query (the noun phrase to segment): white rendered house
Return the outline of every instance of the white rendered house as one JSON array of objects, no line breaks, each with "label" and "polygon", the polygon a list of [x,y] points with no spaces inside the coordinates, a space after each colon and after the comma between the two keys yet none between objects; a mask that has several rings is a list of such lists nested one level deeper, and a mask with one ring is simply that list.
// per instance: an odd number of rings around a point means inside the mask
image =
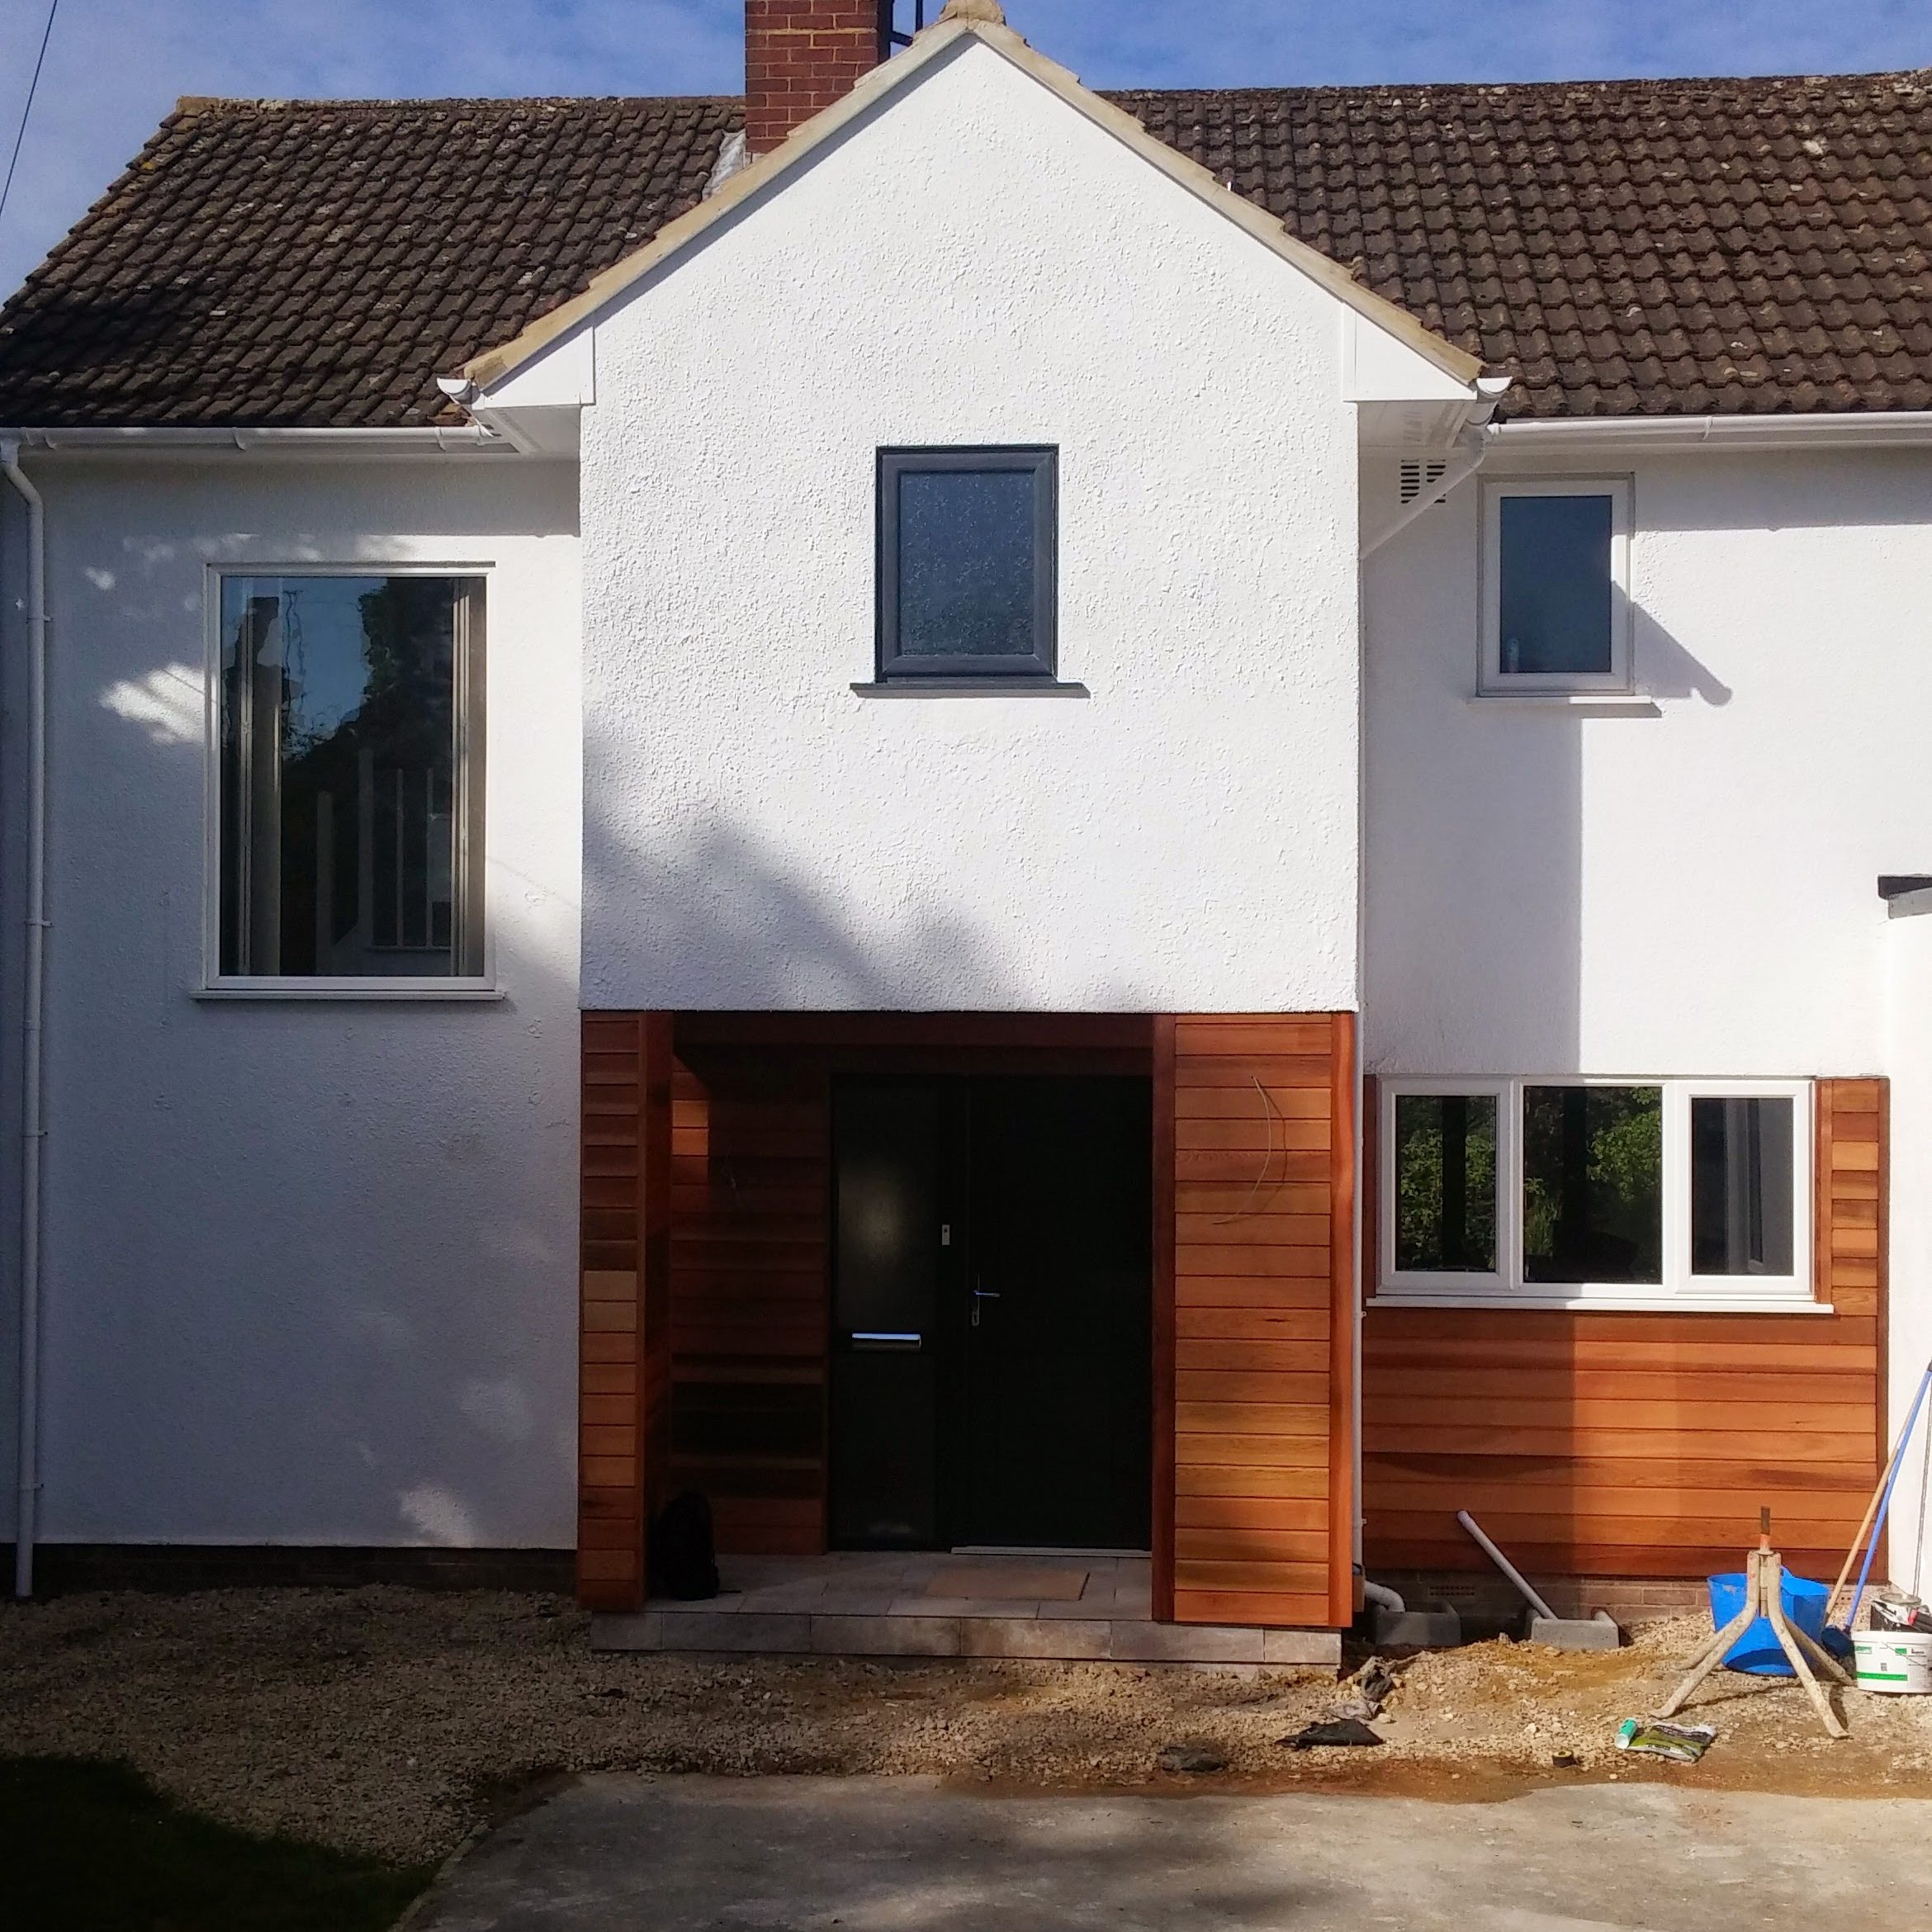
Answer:
[{"label": "white rendered house", "polygon": [[[1157,1618],[1319,1632],[1349,1622],[1359,1580],[1480,1563],[1456,1510],[1579,1591],[1682,1588],[1733,1560],[1767,1504],[1791,1562],[1835,1573],[1925,1361],[1932,1226],[1907,1178],[1932,1147],[1932,925],[1911,916],[1932,828],[1915,736],[1932,690],[1932,318],[1925,293],[1932,101],[1918,78],[1097,97],[974,0],[895,50],[876,5],[822,0],[808,33],[751,0],[748,102],[189,102],[0,317],[7,931],[1,1074],[35,1128],[5,1120],[6,1335],[21,1346],[20,1550],[51,1571],[327,1550],[348,1571],[572,1551],[586,1602],[641,1606],[649,1517],[675,1490],[703,1490],[727,1551],[1068,1546],[1150,1550]],[[1916,1575],[1909,1477],[1882,1569]]]}]

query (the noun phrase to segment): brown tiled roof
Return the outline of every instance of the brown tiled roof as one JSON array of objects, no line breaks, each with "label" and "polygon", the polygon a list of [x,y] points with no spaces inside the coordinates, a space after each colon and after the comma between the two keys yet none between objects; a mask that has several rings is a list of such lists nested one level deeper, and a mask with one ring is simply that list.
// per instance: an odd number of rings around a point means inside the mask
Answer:
[{"label": "brown tiled roof", "polygon": [[107,424],[399,426],[452,419],[434,378],[521,329],[698,200],[727,135],[742,118],[738,102],[694,97],[384,102],[183,102],[121,177],[0,313],[0,422],[25,428]]},{"label": "brown tiled roof", "polygon": [[1215,169],[1375,289],[1518,381],[1504,414],[1560,417],[1932,408],[1932,71],[1854,77],[1143,93],[1114,97],[1158,135]]},{"label": "brown tiled roof", "polygon": [[[1549,416],[1932,408],[1932,73],[1822,78],[1120,92],[1109,97],[1439,332],[1519,378],[1508,413]],[[37,428],[99,424],[396,425],[448,419],[433,378],[514,334],[696,201],[741,108],[735,100],[684,98],[185,105],[0,315],[0,422]]]}]

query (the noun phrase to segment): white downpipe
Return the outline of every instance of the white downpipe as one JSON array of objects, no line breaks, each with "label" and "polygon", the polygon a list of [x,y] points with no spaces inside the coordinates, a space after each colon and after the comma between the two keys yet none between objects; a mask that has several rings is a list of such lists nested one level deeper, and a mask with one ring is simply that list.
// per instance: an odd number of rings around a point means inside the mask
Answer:
[{"label": "white downpipe", "polygon": [[41,1272],[40,1205],[44,1067],[42,1046],[45,938],[47,607],[45,513],[41,495],[19,466],[17,440],[0,442],[0,467],[24,500],[28,510],[29,737],[28,763],[29,804],[23,1020],[19,1397],[14,1594],[23,1600],[32,1595],[40,1483],[39,1450]]},{"label": "white downpipe", "polygon": [[1361,1587],[1365,1601],[1395,1614],[1405,1613],[1406,1603],[1399,1593],[1390,1587],[1365,1579]]},{"label": "white downpipe", "polygon": [[1495,431],[1488,426],[1478,426],[1464,433],[1469,440],[1459,440],[1456,455],[1448,462],[1442,476],[1432,485],[1425,481],[1418,495],[1390,524],[1380,530],[1360,550],[1360,558],[1365,561],[1434,505],[1442,501],[1452,490],[1470,478],[1481,467],[1488,455]]}]

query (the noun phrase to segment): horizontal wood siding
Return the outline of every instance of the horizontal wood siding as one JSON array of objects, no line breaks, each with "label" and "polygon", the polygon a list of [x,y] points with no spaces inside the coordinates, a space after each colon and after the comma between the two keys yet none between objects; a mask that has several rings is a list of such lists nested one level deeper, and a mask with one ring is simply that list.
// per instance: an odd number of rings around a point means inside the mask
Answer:
[{"label": "horizontal wood siding", "polygon": [[630,1609],[644,1602],[644,1532],[652,1503],[664,1481],[670,1366],[667,1311],[670,1028],[665,1015],[584,1015],[581,1025],[581,1098],[578,1587],[580,1601],[594,1609]]},{"label": "horizontal wood siding", "polygon": [[[1368,1308],[1364,1325],[1362,1437],[1367,1567],[1479,1570],[1485,1562],[1454,1519],[1466,1508],[1525,1570],[1551,1575],[1693,1577],[1735,1566],[1756,1533],[1759,1506],[1772,1507],[1774,1536],[1792,1566],[1807,1575],[1835,1574],[1868,1499],[1878,1463],[1885,1262],[1882,1232],[1886,1167],[1885,1083],[1876,1080],[1826,1080],[1817,1085],[1816,1280],[1832,1316]],[[1374,1280],[1373,1214],[1366,1213],[1365,1278]]]},{"label": "horizontal wood siding", "polygon": [[1159,1264],[1157,1415],[1172,1418],[1172,1469],[1157,1479],[1157,1517],[1171,1494],[1172,1522],[1157,1530],[1157,1602],[1166,1602],[1164,1562],[1172,1562],[1172,1613],[1177,1622],[1324,1627],[1348,1621],[1348,1565],[1337,1578],[1336,1550],[1347,1550],[1352,1442],[1333,1406],[1348,1393],[1338,1342],[1352,1293],[1352,1020],[1345,1016],[1179,1016],[1158,1036],[1156,1097],[1172,1112],[1158,1137],[1159,1158],[1172,1164],[1172,1262]]},{"label": "horizontal wood siding", "polygon": [[821,1054],[783,1047],[736,1048],[686,1044],[681,1033],[673,1089],[671,1292],[671,1470],[675,1484],[702,1489],[711,1500],[720,1550],[747,1554],[813,1554],[825,1548],[830,1128],[827,1081]]}]

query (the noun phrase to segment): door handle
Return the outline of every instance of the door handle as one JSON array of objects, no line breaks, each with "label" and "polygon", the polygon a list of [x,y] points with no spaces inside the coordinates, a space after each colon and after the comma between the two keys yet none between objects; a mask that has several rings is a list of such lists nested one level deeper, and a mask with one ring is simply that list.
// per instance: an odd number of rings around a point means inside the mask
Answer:
[{"label": "door handle", "polygon": [[969,1325],[976,1328],[981,1324],[981,1305],[984,1300],[1001,1299],[1000,1291],[983,1290],[976,1283],[972,1290],[973,1303]]}]

